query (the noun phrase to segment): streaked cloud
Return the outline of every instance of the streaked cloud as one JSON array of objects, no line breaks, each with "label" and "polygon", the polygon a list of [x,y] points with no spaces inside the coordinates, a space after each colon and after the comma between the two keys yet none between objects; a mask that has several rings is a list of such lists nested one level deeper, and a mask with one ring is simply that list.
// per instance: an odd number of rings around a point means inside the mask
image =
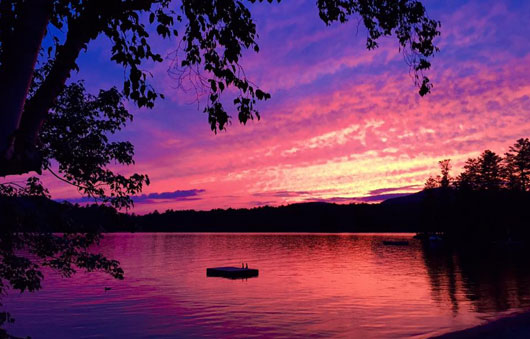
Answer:
[{"label": "streaked cloud", "polygon": [[[530,3],[518,1],[474,1],[450,2],[438,0],[426,3],[430,16],[442,20],[441,52],[435,58],[429,75],[435,86],[431,95],[420,98],[393,39],[382,39],[380,48],[374,51],[365,51],[365,33],[354,20],[348,24],[326,27],[319,21],[314,3],[300,1],[278,4],[253,4],[262,51],[258,54],[246,53],[242,63],[249,78],[271,92],[272,100],[259,104],[263,120],[242,126],[234,120],[228,131],[214,135],[209,129],[206,116],[189,104],[186,95],[175,90],[174,81],[166,75],[167,65],[158,65],[152,70],[157,86],[167,92],[169,99],[159,103],[154,110],[135,110],[135,121],[119,137],[130,139],[137,149],[136,166],[123,171],[148,173],[152,183],[139,198],[135,212],[143,213],[155,209],[251,207],[267,204],[277,205],[305,201],[329,201],[343,203],[358,201],[372,202],[420,189],[428,176],[437,172],[439,159],[452,158],[456,173],[467,158],[487,148],[502,154],[517,138],[530,136],[530,38],[527,30],[530,20]],[[119,84],[122,79],[105,68],[105,72],[97,72],[103,59],[99,56],[96,62],[87,57],[81,60],[79,78],[85,78],[95,89],[99,83]],[[77,197],[75,189],[45,178],[56,198]],[[170,51],[173,47],[161,43],[159,50]],[[99,53],[97,44],[89,53]]]},{"label": "streaked cloud", "polygon": [[[203,189],[192,189],[190,190],[178,190],[171,192],[165,192],[145,194],[140,195],[131,197],[135,204],[147,204],[163,202],[172,202],[170,203],[185,201],[193,201],[203,199],[199,196],[207,191]],[[71,203],[77,203],[82,204],[89,203],[93,203],[96,201],[92,198],[86,197],[77,197],[79,198],[57,199],[55,200],[62,201],[67,201]]]},{"label": "streaked cloud", "polygon": [[152,203],[158,200],[173,201],[171,202],[182,201],[186,201],[203,199],[199,196],[207,191],[203,189],[193,189],[189,190],[178,190],[171,192],[152,193],[148,194],[143,194],[139,196],[132,196],[134,203]]}]

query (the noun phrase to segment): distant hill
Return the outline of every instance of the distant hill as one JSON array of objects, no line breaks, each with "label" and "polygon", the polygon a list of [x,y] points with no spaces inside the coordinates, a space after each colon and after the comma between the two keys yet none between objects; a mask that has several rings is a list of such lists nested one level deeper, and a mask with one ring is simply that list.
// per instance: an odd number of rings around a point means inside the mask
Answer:
[{"label": "distant hill", "polygon": [[261,207],[249,209],[235,209],[203,211],[167,211],[163,213],[153,213],[135,218],[135,226],[138,231],[193,232],[215,232],[219,231],[234,232],[441,232],[463,239],[477,239],[485,237],[496,239],[522,237],[530,240],[530,192],[492,191],[461,191],[437,188],[387,200],[378,204],[355,204],[341,205],[329,203],[303,203],[277,207]]},{"label": "distant hill", "polygon": [[426,191],[424,190],[414,193],[398,197],[387,199],[381,202],[381,204],[386,206],[391,205],[418,205],[422,203],[427,199],[446,200],[446,199],[453,200],[459,192],[455,191],[457,190],[436,188]]},{"label": "distant hill", "polygon": [[392,198],[387,199],[381,202],[382,205],[400,205],[417,204],[421,203],[424,199],[425,198],[425,194],[424,190],[419,192],[403,196]]},{"label": "distant hill", "polygon": [[65,232],[88,231],[117,232],[320,232],[440,232],[464,239],[476,239],[486,237],[493,239],[512,238],[530,238],[530,193],[501,191],[463,192],[447,189],[433,189],[390,199],[378,204],[352,204],[344,205],[320,202],[300,203],[276,207],[267,206],[248,209],[216,209],[208,211],[183,210],[179,211],[154,212],[143,216],[135,216],[116,212],[113,208],[95,205],[83,207],[66,203],[60,203],[42,198],[0,198],[0,224],[4,226],[18,222],[26,230]]},{"label": "distant hill", "polygon": [[235,209],[203,211],[168,211],[162,214],[154,213],[138,217],[136,221],[140,231],[149,231],[182,232],[197,231],[214,232],[218,231],[241,232],[413,232],[418,230],[419,221],[416,217],[417,206],[402,206],[375,204],[351,204],[345,205],[320,202],[300,203],[276,207],[260,207],[249,209]]}]

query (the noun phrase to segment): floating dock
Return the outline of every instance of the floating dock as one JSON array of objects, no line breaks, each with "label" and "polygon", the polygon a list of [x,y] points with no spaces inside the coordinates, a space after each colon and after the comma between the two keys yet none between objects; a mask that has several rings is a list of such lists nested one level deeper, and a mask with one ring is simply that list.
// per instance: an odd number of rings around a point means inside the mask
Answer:
[{"label": "floating dock", "polygon": [[231,267],[218,267],[214,268],[206,268],[206,275],[210,277],[222,277],[234,279],[246,278],[257,277],[259,273],[258,269],[245,268]]}]

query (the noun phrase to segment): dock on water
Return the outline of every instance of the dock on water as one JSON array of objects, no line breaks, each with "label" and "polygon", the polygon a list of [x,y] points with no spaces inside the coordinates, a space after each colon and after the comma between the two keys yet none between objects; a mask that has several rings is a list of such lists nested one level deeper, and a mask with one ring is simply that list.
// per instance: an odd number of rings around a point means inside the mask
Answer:
[{"label": "dock on water", "polygon": [[258,269],[247,268],[229,267],[218,267],[214,268],[206,268],[206,275],[209,277],[222,277],[234,279],[247,278],[256,277],[260,274]]}]

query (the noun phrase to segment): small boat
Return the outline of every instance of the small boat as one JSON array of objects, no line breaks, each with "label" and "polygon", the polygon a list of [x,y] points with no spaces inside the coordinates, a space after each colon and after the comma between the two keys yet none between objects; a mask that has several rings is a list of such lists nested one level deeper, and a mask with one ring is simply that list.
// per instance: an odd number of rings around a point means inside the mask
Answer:
[{"label": "small boat", "polygon": [[214,268],[206,268],[206,275],[209,277],[221,277],[233,279],[238,279],[256,277],[259,275],[259,270],[250,268],[228,267],[218,267]]},{"label": "small boat", "polygon": [[399,240],[397,241],[383,241],[383,245],[392,246],[405,246],[409,245],[409,241]]}]

